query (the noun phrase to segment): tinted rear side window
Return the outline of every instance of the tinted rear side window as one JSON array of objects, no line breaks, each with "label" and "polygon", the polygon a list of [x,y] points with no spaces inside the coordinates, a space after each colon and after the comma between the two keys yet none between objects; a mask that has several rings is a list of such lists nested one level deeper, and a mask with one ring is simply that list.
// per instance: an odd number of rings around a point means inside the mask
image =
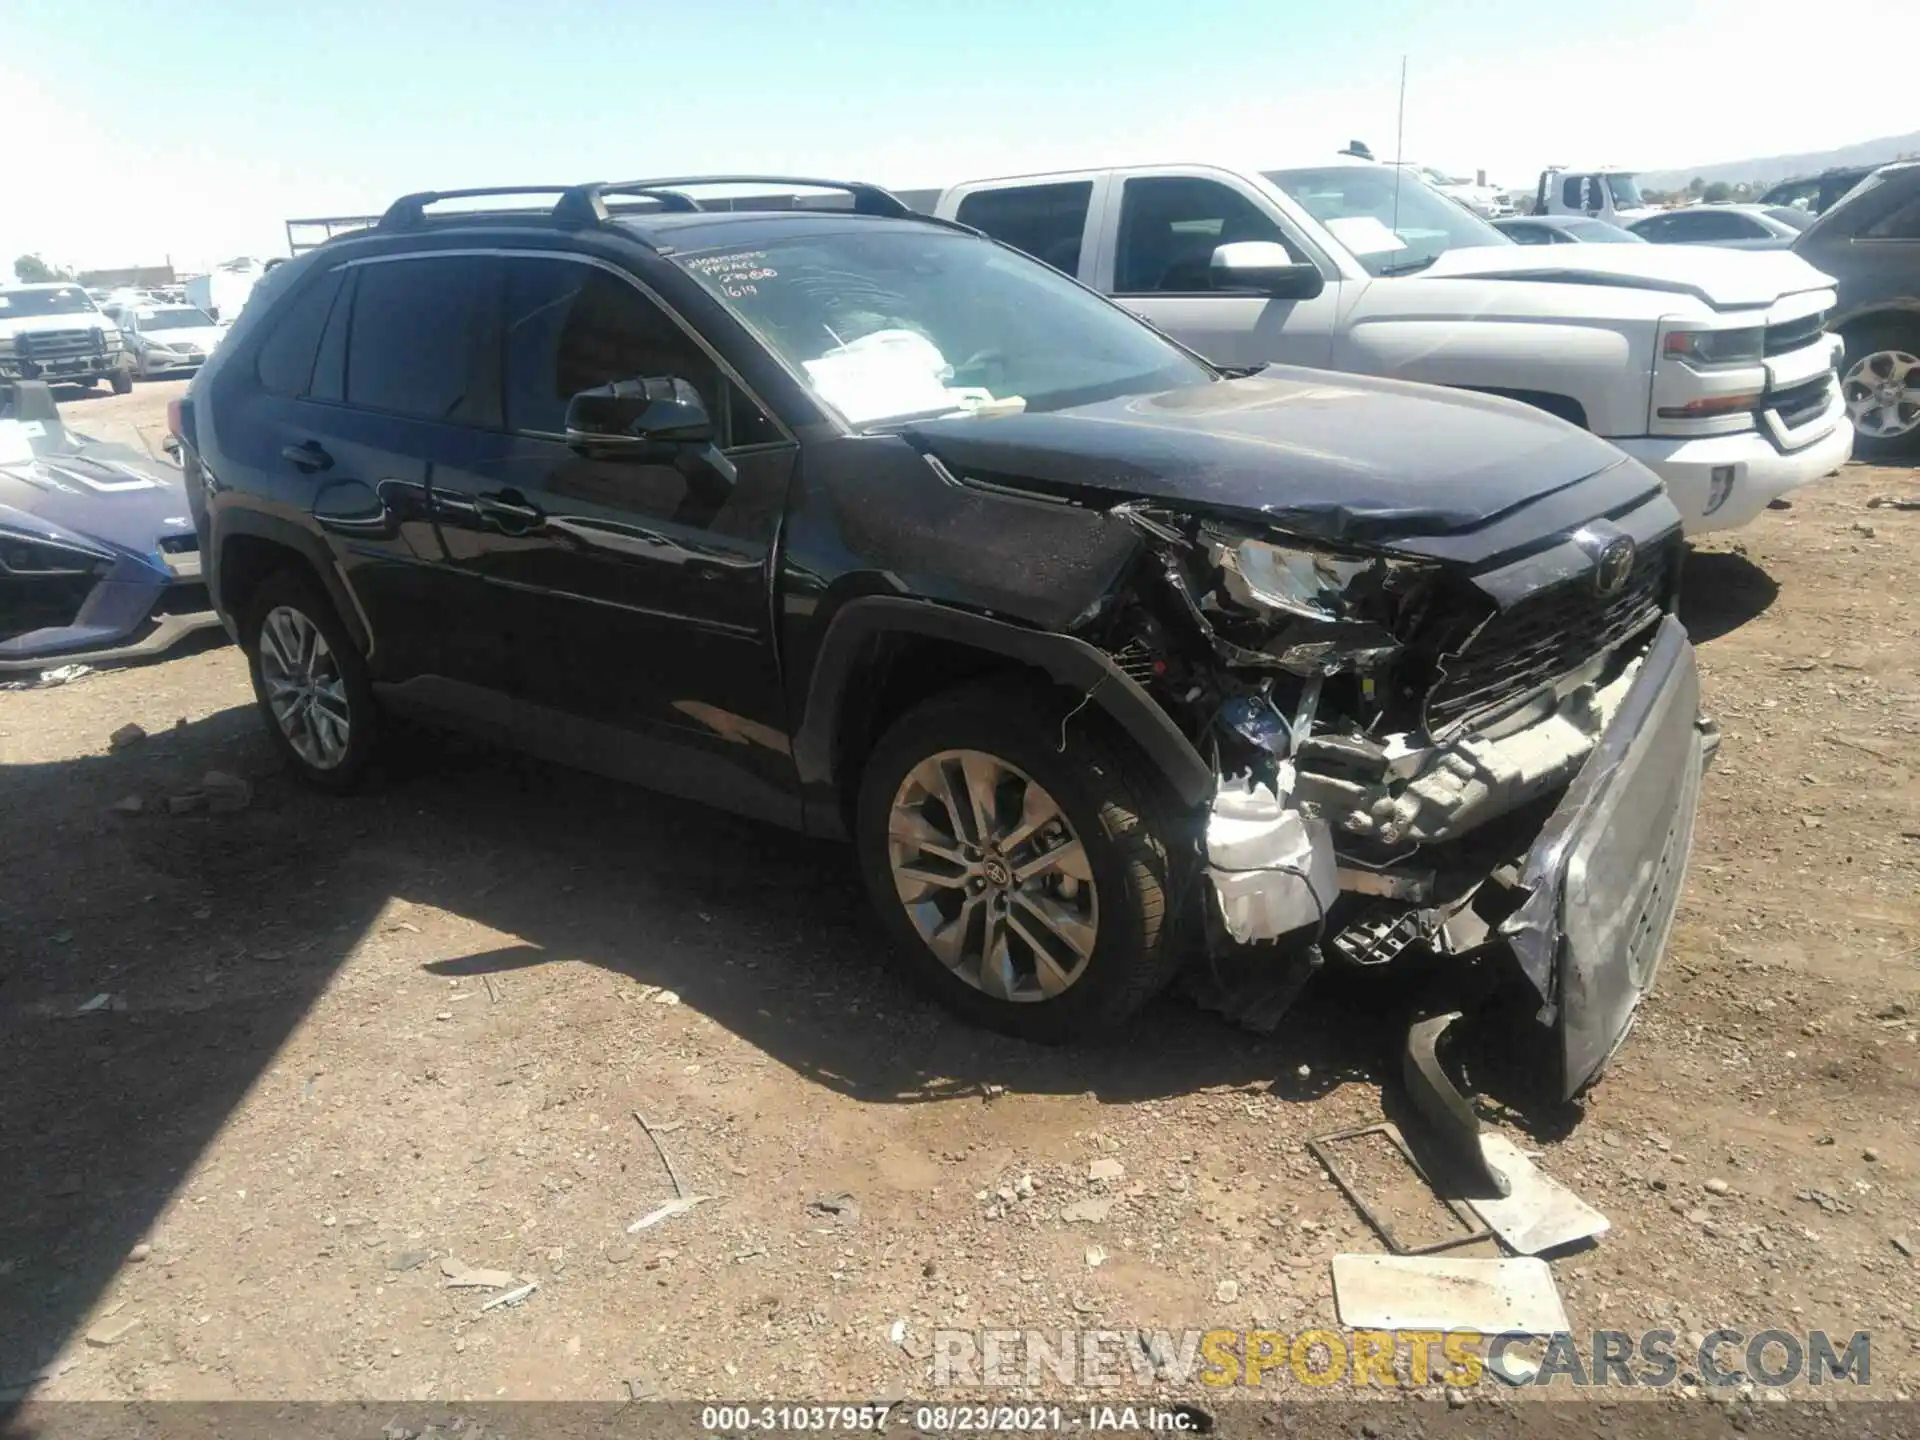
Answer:
[{"label": "tinted rear side window", "polygon": [[268,333],[258,352],[256,370],[262,387],[275,393],[296,396],[306,394],[313,372],[317,351],[344,274],[337,269],[322,276],[283,303],[270,318]]},{"label": "tinted rear side window", "polygon": [[1070,275],[1077,275],[1093,182],[1085,181],[990,190],[969,195],[958,206],[955,218]]},{"label": "tinted rear side window", "polygon": [[492,261],[479,256],[449,256],[390,261],[363,266],[357,280],[347,358],[346,398],[354,406],[436,421],[462,420],[475,390],[474,347],[494,298]]}]

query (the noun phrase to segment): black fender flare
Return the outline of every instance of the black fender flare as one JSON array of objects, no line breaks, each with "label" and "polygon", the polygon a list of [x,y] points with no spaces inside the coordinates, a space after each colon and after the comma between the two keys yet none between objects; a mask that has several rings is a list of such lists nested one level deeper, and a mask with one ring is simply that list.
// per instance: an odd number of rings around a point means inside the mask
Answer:
[{"label": "black fender flare", "polygon": [[1843,314],[1837,314],[1829,320],[1827,328],[1831,334],[1862,324],[1873,324],[1896,321],[1920,324],[1920,298],[1878,301]]},{"label": "black fender flare", "polygon": [[803,790],[835,787],[834,757],[843,704],[869,641],[879,636],[904,633],[950,641],[1011,659],[1047,674],[1068,690],[1085,693],[1135,741],[1184,803],[1195,807],[1208,803],[1217,788],[1217,776],[1168,714],[1102,650],[1074,637],[1036,630],[923,600],[872,595],[847,601],[834,615],[821,642],[808,687],[804,714],[793,740],[792,753]]},{"label": "black fender flare", "polygon": [[228,508],[214,512],[212,553],[204,557],[209,594],[222,617],[228,621],[230,630],[238,621],[221,589],[220,567],[228,541],[242,536],[272,543],[297,554],[306,562],[325,589],[341,621],[364,657],[371,654],[374,642],[360,606],[342,576],[329,547],[320,536],[290,520],[248,509]]}]

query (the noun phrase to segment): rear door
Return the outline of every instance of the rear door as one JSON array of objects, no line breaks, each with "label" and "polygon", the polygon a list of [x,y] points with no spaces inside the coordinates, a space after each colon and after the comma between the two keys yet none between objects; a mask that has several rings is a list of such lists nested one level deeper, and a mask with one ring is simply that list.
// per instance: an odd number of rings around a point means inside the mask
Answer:
[{"label": "rear door", "polygon": [[491,330],[495,262],[484,254],[428,253],[375,256],[350,263],[316,361],[310,396],[320,429],[313,438],[326,467],[314,515],[349,558],[375,634],[375,678],[430,691],[446,679],[481,688],[500,688],[505,657],[497,636],[474,624],[460,601],[457,572],[450,568],[430,501],[435,475],[464,467],[475,453],[480,428],[491,419],[493,360],[481,343]]},{"label": "rear door", "polygon": [[[1277,362],[1325,367],[1331,360],[1334,328],[1340,309],[1342,281],[1291,226],[1278,217],[1253,188],[1236,178],[1170,172],[1129,175],[1118,182],[1109,203],[1117,212],[1117,223],[1105,227],[1111,243],[1102,254],[1095,282],[1123,304],[1207,358],[1224,365],[1254,365]],[[1213,291],[1210,264],[1215,247],[1236,241],[1268,241],[1283,245],[1295,263],[1319,264],[1326,282],[1320,294],[1308,299],[1284,299]]]},{"label": "rear door", "polygon": [[999,186],[963,194],[952,217],[1075,278],[1090,280],[1095,250],[1107,181],[1090,177],[1027,185]]},{"label": "rear door", "polygon": [[[433,475],[433,502],[470,619],[506,646],[518,744],[657,787],[789,821],[797,803],[771,635],[771,555],[796,446],[725,365],[640,282],[611,264],[559,252],[515,252],[500,259],[501,412],[466,465]],[[571,395],[618,380],[666,377],[690,382],[715,421],[725,464],[712,466],[688,453],[645,459],[590,459],[566,445],[564,415]]]},{"label": "rear door", "polygon": [[356,412],[344,402],[345,358],[357,270],[337,265],[303,277],[298,288],[274,307],[251,354],[215,369],[209,415],[219,417],[219,451],[236,487],[264,501],[256,511],[237,512],[231,523],[243,529],[258,515],[321,530],[331,554],[334,582],[340,580],[373,641],[369,661],[377,677],[408,676],[433,660],[421,641],[431,626],[433,566],[443,557],[426,508],[427,447],[408,443],[403,425],[382,415]]}]

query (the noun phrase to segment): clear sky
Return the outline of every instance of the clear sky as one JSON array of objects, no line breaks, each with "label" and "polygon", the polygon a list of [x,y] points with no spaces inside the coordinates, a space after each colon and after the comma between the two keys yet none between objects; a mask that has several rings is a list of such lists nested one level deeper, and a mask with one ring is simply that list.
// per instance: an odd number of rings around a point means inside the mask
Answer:
[{"label": "clear sky", "polygon": [[1665,168],[1842,144],[1920,125],[1914,51],[1897,24],[1854,32],[1845,12],[1783,0],[1387,0],[1339,4],[1292,0],[1055,0],[828,0],[47,0],[0,0],[0,105],[12,135],[0,198],[0,278],[23,250],[75,267],[160,262],[199,267],[239,254],[283,254],[285,217],[366,212],[411,189],[728,170],[822,173],[917,188],[979,175],[1108,162],[1243,158],[1274,164],[1330,152],[1355,136],[1391,154],[1400,55],[1409,56],[1405,156],[1519,186],[1553,161]]}]

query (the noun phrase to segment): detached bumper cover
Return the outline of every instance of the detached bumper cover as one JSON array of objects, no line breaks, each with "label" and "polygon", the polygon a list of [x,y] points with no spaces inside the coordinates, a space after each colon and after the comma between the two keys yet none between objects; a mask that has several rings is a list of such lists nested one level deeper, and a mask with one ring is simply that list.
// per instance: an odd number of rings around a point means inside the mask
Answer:
[{"label": "detached bumper cover", "polygon": [[1636,1009],[1651,987],[1674,921],[1691,850],[1703,769],[1717,745],[1717,730],[1700,716],[1698,674],[1691,645],[1679,621],[1670,616],[1662,622],[1626,700],[1547,823],[1526,861],[1521,885],[1529,897],[1499,930],[1542,1002],[1541,1018],[1558,1034],[1561,1069],[1555,1085],[1561,1099],[1570,1099],[1593,1081],[1629,1031]]}]

